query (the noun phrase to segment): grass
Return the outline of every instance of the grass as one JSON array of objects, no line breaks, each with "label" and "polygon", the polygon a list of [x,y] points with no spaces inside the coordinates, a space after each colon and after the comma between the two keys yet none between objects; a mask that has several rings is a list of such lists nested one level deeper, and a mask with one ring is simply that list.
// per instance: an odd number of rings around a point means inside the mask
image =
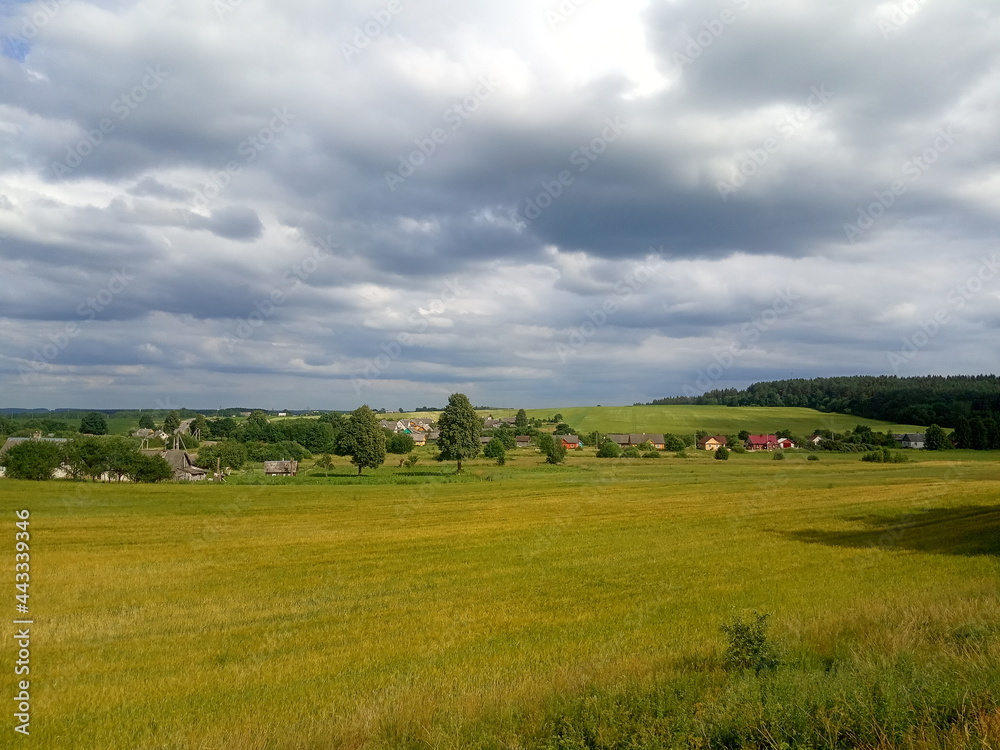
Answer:
[{"label": "grass", "polygon": [[[345,474],[332,483],[273,486],[130,486],[2,481],[0,495],[5,517],[21,506],[32,510],[33,738],[24,747],[210,749],[413,748],[909,747],[997,747],[1000,740],[1000,607],[997,600],[1000,523],[996,455],[953,452],[897,465],[862,464],[857,456],[825,455],[816,463],[792,452],[783,463],[738,454],[721,463],[699,453],[690,459],[602,460],[572,453],[566,466],[546,467],[537,453],[519,453],[503,468],[478,459],[457,482],[450,463],[416,467],[429,472],[420,486],[387,484],[406,470],[388,466],[353,484]],[[760,675],[725,671],[723,623],[752,611],[771,612],[769,633],[782,652],[782,667]],[[4,639],[2,661],[14,663],[11,639]]]}]

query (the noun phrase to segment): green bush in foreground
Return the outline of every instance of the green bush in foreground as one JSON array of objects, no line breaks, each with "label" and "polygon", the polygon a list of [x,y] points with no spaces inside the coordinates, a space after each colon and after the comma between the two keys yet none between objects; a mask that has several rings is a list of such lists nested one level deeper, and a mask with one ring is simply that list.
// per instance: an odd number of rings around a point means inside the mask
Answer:
[{"label": "green bush in foreground", "polygon": [[729,459],[730,450],[725,446],[720,446],[715,452],[714,459],[722,461]]},{"label": "green bush in foreground", "polygon": [[905,463],[909,461],[908,457],[900,452],[896,452],[890,451],[887,447],[864,454],[861,459],[863,462],[882,463]]},{"label": "green bush in foreground", "polygon": [[620,447],[615,443],[607,439],[600,447],[597,453],[597,457],[602,458],[616,458],[620,457],[621,453]]},{"label": "green bush in foreground", "polygon": [[776,669],[780,662],[776,649],[767,636],[767,619],[770,615],[754,612],[753,618],[746,622],[739,617],[734,618],[732,622],[722,625],[720,630],[728,636],[728,644],[724,658],[724,665],[727,670],[752,670],[758,674],[763,671]]}]

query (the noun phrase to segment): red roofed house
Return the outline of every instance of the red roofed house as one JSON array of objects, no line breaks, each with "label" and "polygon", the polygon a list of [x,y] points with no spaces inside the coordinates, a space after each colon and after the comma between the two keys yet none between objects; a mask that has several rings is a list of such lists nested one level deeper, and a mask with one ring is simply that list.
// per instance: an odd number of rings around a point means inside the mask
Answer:
[{"label": "red roofed house", "polygon": [[745,446],[748,451],[768,451],[777,449],[779,447],[777,435],[772,434],[766,435],[751,435],[747,438]]},{"label": "red roofed house", "polygon": [[556,441],[560,441],[560,444],[569,450],[574,450],[581,445],[580,437],[573,435],[555,435],[553,436]]}]

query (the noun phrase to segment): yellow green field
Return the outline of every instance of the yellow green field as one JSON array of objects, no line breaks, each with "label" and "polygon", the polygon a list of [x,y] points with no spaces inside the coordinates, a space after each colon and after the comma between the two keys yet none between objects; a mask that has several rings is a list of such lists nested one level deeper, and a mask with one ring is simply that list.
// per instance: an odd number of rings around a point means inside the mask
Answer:
[{"label": "yellow green field", "polygon": [[[520,453],[504,468],[473,460],[463,477],[450,476],[454,465],[420,462],[416,472],[386,467],[351,486],[344,465],[337,484],[237,486],[124,486],[0,480],[0,499],[12,549],[16,508],[32,510],[32,738],[18,738],[5,726],[2,747],[73,749],[564,748],[776,747],[995,747],[1000,743],[1000,473],[996,455],[955,452],[897,465],[863,464],[856,455],[774,461],[761,456],[644,460],[603,460],[571,454],[567,466],[549,467],[533,452]],[[767,612],[784,661],[774,675],[733,675],[722,670],[723,622],[755,610]],[[3,639],[2,664],[15,661],[11,639]],[[808,720],[818,727],[812,736],[795,727]]]}]

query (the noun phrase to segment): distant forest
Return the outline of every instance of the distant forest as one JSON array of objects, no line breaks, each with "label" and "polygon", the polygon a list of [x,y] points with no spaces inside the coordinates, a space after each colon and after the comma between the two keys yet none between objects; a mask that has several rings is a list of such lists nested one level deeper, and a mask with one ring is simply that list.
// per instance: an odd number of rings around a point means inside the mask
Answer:
[{"label": "distant forest", "polygon": [[806,407],[825,412],[838,412],[866,418],[905,424],[925,425],[936,424],[947,427],[955,427],[978,416],[987,419],[1000,412],[1000,379],[995,375],[972,376],[854,376],[808,379],[794,379],[755,383],[744,390],[732,389],[711,390],[698,397],[673,397],[654,400],[649,405],[720,405],[733,406]]}]

